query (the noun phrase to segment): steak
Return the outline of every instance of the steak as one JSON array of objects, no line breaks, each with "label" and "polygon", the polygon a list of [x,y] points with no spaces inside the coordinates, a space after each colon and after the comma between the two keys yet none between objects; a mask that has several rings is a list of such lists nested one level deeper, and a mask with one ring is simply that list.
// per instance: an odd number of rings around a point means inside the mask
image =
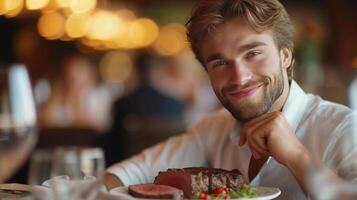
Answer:
[{"label": "steak", "polygon": [[129,194],[133,196],[138,198],[159,199],[183,199],[183,192],[179,189],[166,185],[159,185],[150,183],[148,184],[142,184],[132,185],[128,187],[128,190]]},{"label": "steak", "polygon": [[215,188],[220,187],[226,187],[230,189],[237,189],[241,188],[244,184],[244,180],[239,170],[235,169],[230,171],[222,169],[216,168],[195,167],[176,169],[169,169],[164,172],[160,172],[155,178],[154,184],[167,185],[181,189],[184,193],[184,198],[189,198],[193,196],[198,196],[202,192],[210,194]]}]

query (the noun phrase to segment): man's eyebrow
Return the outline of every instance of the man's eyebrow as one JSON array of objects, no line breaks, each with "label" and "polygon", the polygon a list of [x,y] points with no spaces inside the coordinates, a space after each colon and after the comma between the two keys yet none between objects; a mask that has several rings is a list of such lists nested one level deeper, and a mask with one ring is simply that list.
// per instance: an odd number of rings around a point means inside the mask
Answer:
[{"label": "man's eyebrow", "polygon": [[217,53],[213,54],[207,58],[205,62],[206,64],[213,60],[221,59],[222,58],[221,54]]},{"label": "man's eyebrow", "polygon": [[240,46],[238,49],[238,52],[241,53],[253,48],[260,46],[263,46],[268,45],[266,43],[257,41],[255,42],[254,42]]},{"label": "man's eyebrow", "polygon": [[[238,53],[241,53],[253,48],[260,46],[263,46],[268,45],[266,43],[257,41],[255,42],[254,42],[240,46],[238,49]],[[213,54],[207,58],[205,62],[206,64],[213,60],[215,60],[222,59],[222,55],[218,53],[215,53]]]}]

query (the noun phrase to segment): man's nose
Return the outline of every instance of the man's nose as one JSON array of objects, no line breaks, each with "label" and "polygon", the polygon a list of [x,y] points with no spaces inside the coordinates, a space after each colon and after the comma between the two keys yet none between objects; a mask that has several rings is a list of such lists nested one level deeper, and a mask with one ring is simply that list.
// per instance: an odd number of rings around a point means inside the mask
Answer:
[{"label": "man's nose", "polygon": [[231,66],[231,72],[230,81],[232,84],[243,85],[250,81],[252,78],[252,73],[250,69],[245,65],[236,61],[234,61]]}]

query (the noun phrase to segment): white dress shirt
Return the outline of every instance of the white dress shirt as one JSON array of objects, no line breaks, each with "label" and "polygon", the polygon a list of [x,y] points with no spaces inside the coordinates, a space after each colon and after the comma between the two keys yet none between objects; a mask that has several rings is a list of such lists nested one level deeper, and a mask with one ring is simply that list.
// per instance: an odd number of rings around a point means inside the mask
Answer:
[{"label": "white dress shirt", "polygon": [[[204,166],[228,169],[239,169],[248,183],[248,164],[252,155],[247,145],[240,147],[232,140],[232,133],[239,133],[239,124],[226,109],[221,109],[205,118],[193,126],[184,134],[170,138],[166,141],[146,150],[135,156],[114,165],[107,169],[106,173],[114,174],[126,185],[152,182],[159,171],[164,171],[168,168],[179,168],[197,166]],[[309,151],[314,152],[313,148],[317,149],[319,153],[315,154],[329,167],[342,177],[349,180],[357,179],[357,134],[353,132],[353,112],[345,106],[326,101],[315,95],[307,94],[298,86],[296,82],[292,80],[290,91],[282,112],[298,138],[306,147]],[[292,173],[284,166],[280,164],[273,158],[269,158],[256,177],[249,184],[271,187],[278,187],[282,192],[278,199],[301,200],[307,199]],[[312,145],[312,141],[318,141]]]}]

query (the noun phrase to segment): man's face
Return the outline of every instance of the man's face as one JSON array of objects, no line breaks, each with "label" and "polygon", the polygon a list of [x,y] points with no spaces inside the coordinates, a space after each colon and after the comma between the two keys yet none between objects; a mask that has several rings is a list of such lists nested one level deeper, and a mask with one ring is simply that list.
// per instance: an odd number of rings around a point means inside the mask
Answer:
[{"label": "man's face", "polygon": [[214,91],[221,102],[232,114],[238,120],[244,122],[266,113],[270,110],[272,106],[281,95],[287,82],[286,70],[288,66],[284,60],[287,54],[284,54],[283,50],[279,51],[275,43],[273,38],[269,32],[258,33],[251,28],[243,19],[238,18],[227,21],[216,29],[211,35],[207,35],[203,41],[202,50],[202,54]]}]

